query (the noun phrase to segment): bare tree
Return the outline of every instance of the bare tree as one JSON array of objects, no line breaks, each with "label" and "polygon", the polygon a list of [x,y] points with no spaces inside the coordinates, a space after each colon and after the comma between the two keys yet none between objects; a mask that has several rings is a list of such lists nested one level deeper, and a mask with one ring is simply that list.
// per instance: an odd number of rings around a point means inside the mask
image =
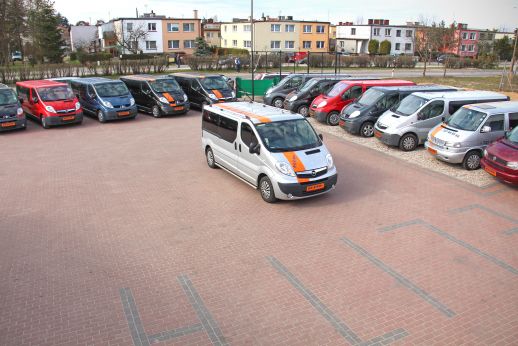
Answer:
[{"label": "bare tree", "polygon": [[133,23],[133,27],[129,30],[124,28],[122,24],[120,28],[115,28],[115,36],[116,44],[124,50],[127,50],[134,54],[138,54],[140,51],[140,42],[145,41],[148,36],[148,31],[144,24],[144,23],[137,24]]},{"label": "bare tree", "polygon": [[421,17],[418,25],[416,28],[416,33],[414,39],[414,46],[420,58],[424,63],[423,74],[426,77],[427,67],[430,62],[433,55],[439,52],[448,52],[454,45],[454,34],[455,30],[453,26],[449,28],[445,25],[444,21],[438,23],[429,19],[430,18]]},{"label": "bare tree", "polygon": [[[439,27],[440,36],[439,37],[441,41],[440,42],[439,50],[443,52],[450,52],[456,47],[460,47],[460,42],[461,38],[460,33],[456,36],[457,25],[454,21],[448,28],[442,21]],[[443,64],[444,69],[443,70],[443,77],[446,77],[447,68],[449,64],[450,55],[448,53],[445,60]]]}]

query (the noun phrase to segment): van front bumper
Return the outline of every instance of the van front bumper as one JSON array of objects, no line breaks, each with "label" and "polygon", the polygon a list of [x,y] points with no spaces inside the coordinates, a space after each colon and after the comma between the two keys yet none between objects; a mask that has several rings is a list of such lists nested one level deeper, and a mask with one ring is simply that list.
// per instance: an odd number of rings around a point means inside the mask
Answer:
[{"label": "van front bumper", "polygon": [[326,123],[328,114],[327,112],[320,111],[316,111],[310,108],[309,115],[314,118],[318,121],[322,123]]},{"label": "van front bumper", "polygon": [[10,119],[3,119],[0,123],[0,132],[2,132],[19,129],[26,128],[26,120],[25,118],[21,119],[17,118],[12,118]]},{"label": "van front bumper", "polygon": [[513,173],[507,172],[497,165],[492,163],[493,162],[485,157],[483,157],[480,163],[482,168],[487,172],[498,179],[503,180],[503,181],[514,185],[518,185],[518,171],[514,171]]},{"label": "van front bumper", "polygon": [[[337,183],[337,174],[335,174],[327,177],[303,184],[299,183],[278,183],[281,194],[276,194],[277,198],[286,200],[306,198],[322,194],[334,189]],[[315,191],[307,192],[308,187],[316,185],[322,183],[324,184],[324,188]]]},{"label": "van front bumper", "polygon": [[448,148],[437,145],[428,141],[425,142],[425,147],[429,153],[438,159],[442,161],[457,164],[462,163],[466,154],[468,150],[461,148],[458,149],[454,148]]},{"label": "van front bumper", "polygon": [[164,114],[167,115],[171,115],[184,114],[188,112],[190,108],[190,103],[188,102],[184,102],[186,103],[179,104],[175,106],[168,105],[164,104],[161,105],[161,109]]},{"label": "van front bumper", "polygon": [[348,132],[354,134],[359,134],[361,125],[364,122],[355,120],[358,118],[354,118],[351,120],[347,119],[340,119],[340,123],[339,121],[340,127],[341,127]]},{"label": "van front bumper", "polygon": [[[83,121],[83,112],[81,111],[74,114],[73,114],[54,116],[49,116],[45,117],[45,119],[46,123],[50,126],[55,126],[80,123]],[[65,120],[68,119],[70,120]]]},{"label": "van front bumper", "polygon": [[399,146],[400,141],[401,137],[399,134],[394,134],[386,133],[376,127],[375,126],[374,137],[375,137],[383,143],[389,146]]},{"label": "van front bumper", "polygon": [[136,117],[138,113],[136,105],[128,108],[112,109],[104,111],[105,116],[106,120],[116,120],[128,118],[132,118]]}]

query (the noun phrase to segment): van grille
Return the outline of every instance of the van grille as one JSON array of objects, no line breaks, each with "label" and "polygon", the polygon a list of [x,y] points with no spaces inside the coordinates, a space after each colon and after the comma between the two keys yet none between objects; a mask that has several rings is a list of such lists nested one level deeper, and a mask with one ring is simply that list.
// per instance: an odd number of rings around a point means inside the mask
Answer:
[{"label": "van grille", "polygon": [[58,114],[66,114],[73,113],[75,112],[75,108],[73,109],[60,110],[56,111]]},{"label": "van grille", "polygon": [[300,172],[297,173],[297,177],[300,178],[314,178],[319,177],[326,174],[328,170],[327,171],[327,167],[322,167],[324,168],[319,168],[317,169]]}]

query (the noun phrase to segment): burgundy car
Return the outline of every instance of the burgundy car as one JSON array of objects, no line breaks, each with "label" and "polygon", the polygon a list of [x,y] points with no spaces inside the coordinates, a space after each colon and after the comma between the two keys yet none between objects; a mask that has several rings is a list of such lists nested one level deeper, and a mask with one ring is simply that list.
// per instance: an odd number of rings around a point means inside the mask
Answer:
[{"label": "burgundy car", "polygon": [[489,145],[484,152],[484,156],[481,161],[481,165],[485,171],[497,178],[511,184],[518,185],[518,125],[503,138]]}]

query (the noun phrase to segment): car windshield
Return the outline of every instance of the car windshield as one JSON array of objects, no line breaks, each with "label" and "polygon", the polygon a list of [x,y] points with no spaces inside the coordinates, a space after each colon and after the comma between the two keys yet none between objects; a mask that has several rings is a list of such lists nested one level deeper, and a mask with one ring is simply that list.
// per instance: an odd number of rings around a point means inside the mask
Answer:
[{"label": "car windshield", "polygon": [[474,110],[464,107],[462,107],[456,112],[445,122],[447,126],[456,129],[468,131],[476,131],[488,114],[478,111]]},{"label": "car windshield", "polygon": [[358,99],[357,103],[364,106],[369,106],[375,104],[384,94],[384,93],[378,90],[374,89],[369,89]]},{"label": "car windshield", "polygon": [[160,79],[149,83],[151,87],[157,93],[173,92],[180,91],[181,89],[178,83],[173,79]]},{"label": "car windshield", "polygon": [[300,87],[299,85],[298,91],[302,93],[305,92],[309,91],[312,87],[316,85],[320,80],[316,79],[312,79],[310,80],[304,84],[303,83]]},{"label": "car windshield", "polygon": [[222,76],[213,76],[211,77],[200,78],[201,85],[206,89],[209,90],[229,90],[229,86],[228,86],[224,77]]},{"label": "car windshield", "polygon": [[129,91],[124,83],[120,82],[120,83],[116,82],[118,83],[111,83],[97,84],[96,83],[95,88],[99,97],[114,97],[125,96],[129,94]]},{"label": "car windshield", "polygon": [[3,90],[0,90],[0,106],[8,105],[17,103],[17,99],[15,94],[13,90],[7,89]]},{"label": "car windshield", "polygon": [[255,126],[264,144],[270,152],[282,152],[304,150],[319,147],[321,143],[320,139],[306,119],[298,119],[279,122],[273,122],[258,124]]},{"label": "car windshield", "polygon": [[518,126],[517,126],[510,132],[509,132],[506,138],[510,141],[516,144],[518,144]]},{"label": "car windshield", "polygon": [[37,88],[37,92],[39,96],[42,101],[50,101],[69,100],[74,98],[74,94],[69,86],[55,86],[53,87],[47,87]]},{"label": "car windshield", "polygon": [[292,80],[297,78],[298,76],[299,78],[301,77],[297,75],[294,75],[286,77],[279,82],[276,86],[277,87],[282,87],[287,84],[290,83],[291,85]]},{"label": "car windshield", "polygon": [[408,116],[415,113],[418,110],[429,100],[414,95],[410,95],[406,97],[405,97],[393,111],[398,114],[404,116]]},{"label": "car windshield", "polygon": [[334,97],[340,95],[349,85],[348,83],[344,82],[339,82],[328,92],[327,96],[330,97]]}]

